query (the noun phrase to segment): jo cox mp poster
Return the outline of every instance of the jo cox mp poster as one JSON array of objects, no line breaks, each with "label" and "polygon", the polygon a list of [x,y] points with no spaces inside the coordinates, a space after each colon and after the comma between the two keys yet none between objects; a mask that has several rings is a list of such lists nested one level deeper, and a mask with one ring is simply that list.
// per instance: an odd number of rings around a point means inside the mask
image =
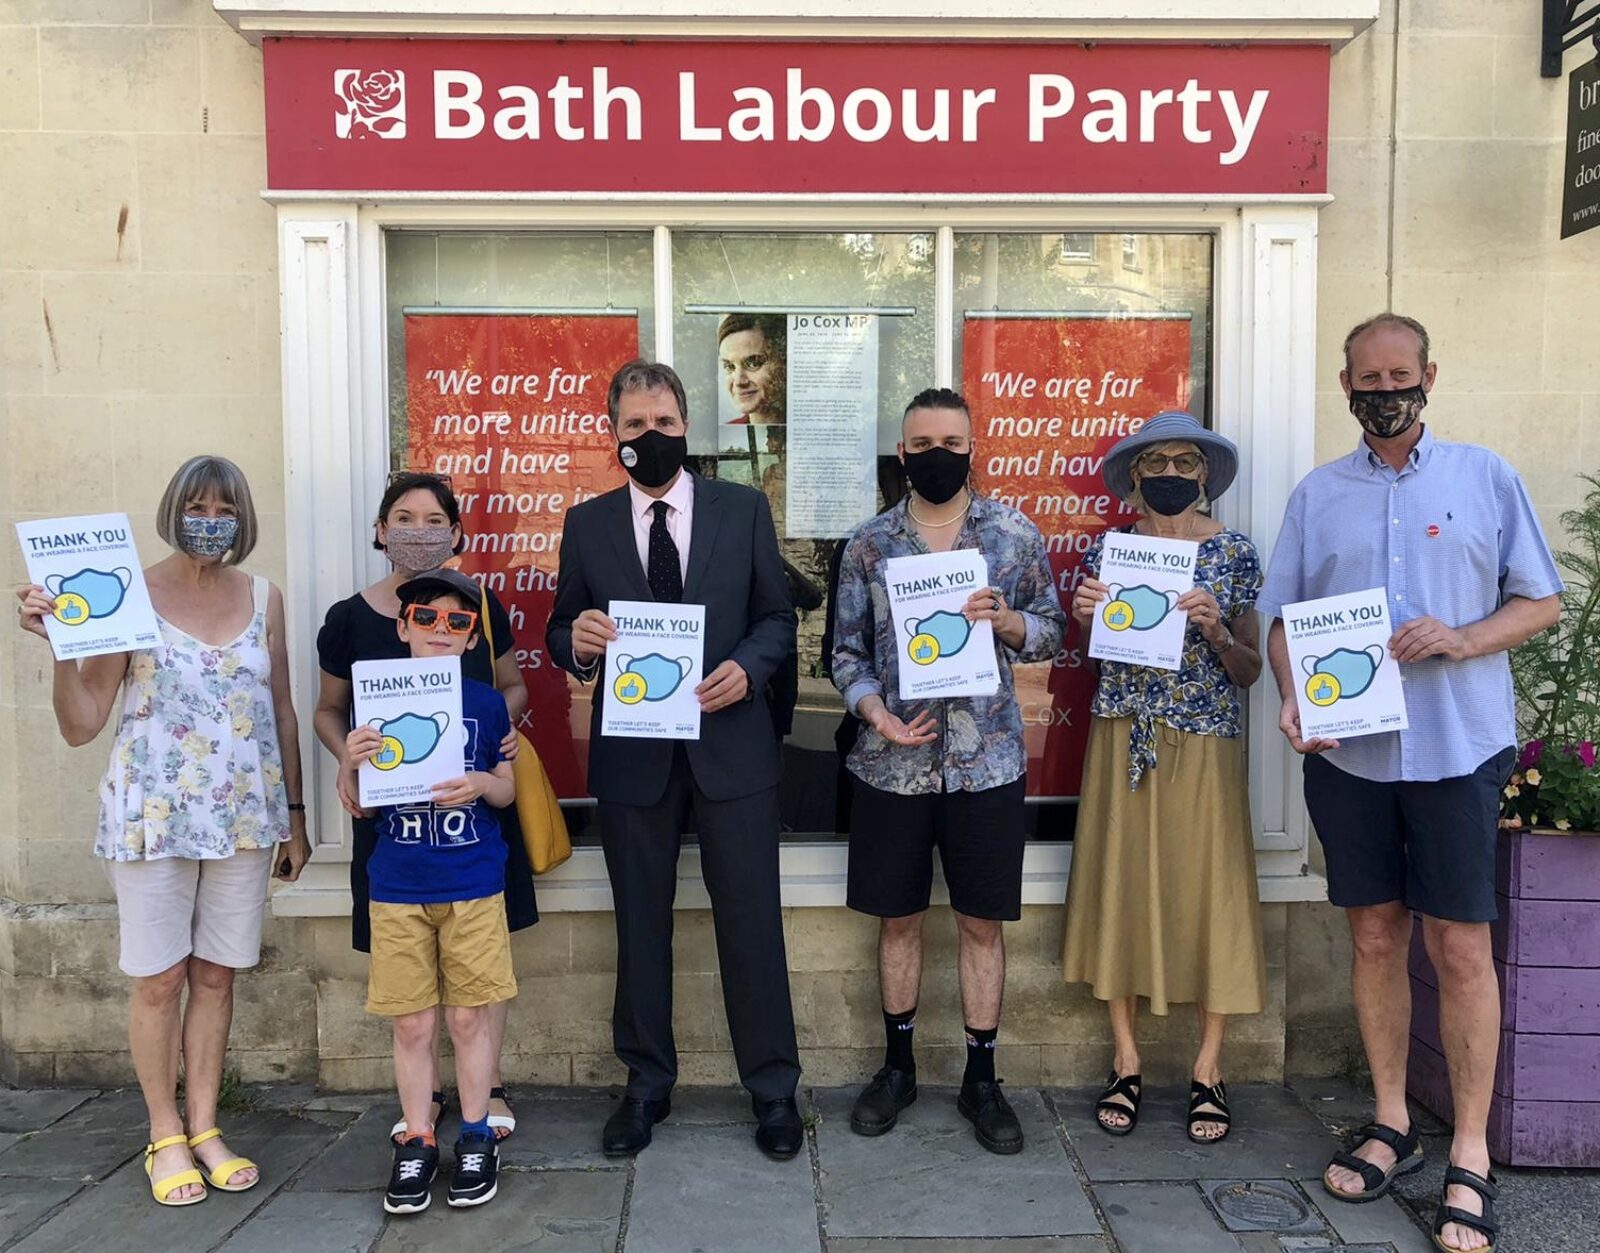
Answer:
[{"label": "jo cox mp poster", "polygon": [[590,694],[550,664],[544,649],[544,629],[554,600],[561,535],[567,509],[624,483],[606,410],[606,391],[616,368],[639,355],[637,315],[446,314],[408,313],[405,318],[408,467],[449,474],[460,504],[466,545],[458,565],[466,572],[481,577],[505,606],[512,623],[518,660],[528,689],[530,715],[523,724],[561,798],[585,796]]},{"label": "jo cox mp poster", "polygon": [[[964,324],[962,383],[972,414],[976,455],[975,473],[980,490],[1018,508],[1040,528],[1064,609],[1085,574],[1080,571],[1083,552],[1096,535],[1110,527],[1128,525],[1136,516],[1107,491],[1100,471],[1105,452],[1162,410],[1187,407],[1190,391],[1191,329],[1186,317],[1046,315],[996,318],[969,314]],[[1053,663],[1018,667],[1015,678],[1028,752],[1028,795],[1039,797],[1075,797],[1079,792],[1095,677],[1075,625],[1070,625],[1062,650]]]}]

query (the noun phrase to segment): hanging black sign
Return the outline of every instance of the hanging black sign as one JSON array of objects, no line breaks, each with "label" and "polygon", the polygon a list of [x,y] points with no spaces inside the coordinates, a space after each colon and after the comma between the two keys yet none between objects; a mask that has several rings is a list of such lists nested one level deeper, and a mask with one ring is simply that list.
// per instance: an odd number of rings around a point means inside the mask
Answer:
[{"label": "hanging black sign", "polygon": [[1574,69],[1570,74],[1565,173],[1560,234],[1563,239],[1600,225],[1600,58]]}]

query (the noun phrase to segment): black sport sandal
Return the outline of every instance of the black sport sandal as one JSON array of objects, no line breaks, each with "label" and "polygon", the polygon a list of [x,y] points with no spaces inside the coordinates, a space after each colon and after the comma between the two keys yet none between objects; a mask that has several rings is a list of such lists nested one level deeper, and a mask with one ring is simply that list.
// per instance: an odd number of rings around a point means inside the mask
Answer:
[{"label": "black sport sandal", "polygon": [[[1452,1223],[1477,1231],[1488,1238],[1489,1243],[1472,1253],[1494,1253],[1500,1225],[1493,1205],[1498,1196],[1497,1183],[1492,1172],[1486,1178],[1464,1168],[1451,1165],[1446,1171],[1439,1207],[1433,1223],[1433,1243],[1445,1253],[1465,1253],[1458,1246],[1447,1244],[1441,1239],[1444,1225]],[[1483,1212],[1480,1216],[1447,1204],[1448,1190],[1450,1186],[1464,1186],[1478,1193],[1483,1202]]]},{"label": "black sport sandal", "polygon": [[[1337,1199],[1353,1203],[1367,1203],[1379,1198],[1389,1191],[1396,1179],[1422,1167],[1423,1153],[1418,1133],[1414,1127],[1404,1134],[1387,1125],[1372,1123],[1361,1128],[1352,1135],[1344,1150],[1335,1154],[1331,1160],[1329,1170],[1336,1166],[1355,1172],[1362,1177],[1365,1187],[1360,1192],[1348,1192],[1334,1187],[1328,1180],[1328,1170],[1324,1171],[1323,1182],[1325,1190]],[[1397,1157],[1396,1163],[1387,1171],[1364,1159],[1354,1156],[1354,1151],[1372,1139],[1388,1145]]]}]

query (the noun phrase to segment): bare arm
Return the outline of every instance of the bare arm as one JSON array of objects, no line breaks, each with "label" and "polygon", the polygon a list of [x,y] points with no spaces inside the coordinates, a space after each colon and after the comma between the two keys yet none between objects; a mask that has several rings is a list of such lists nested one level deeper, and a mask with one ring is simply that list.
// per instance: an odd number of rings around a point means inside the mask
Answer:
[{"label": "bare arm", "polygon": [[1220,658],[1229,677],[1235,686],[1245,690],[1253,685],[1261,675],[1263,664],[1260,650],[1259,617],[1253,609],[1240,614],[1228,624],[1235,642],[1233,646],[1221,654]]},{"label": "bare arm", "polygon": [[[92,741],[105,727],[127,669],[129,653],[112,653],[82,660],[55,661],[52,676],[52,702],[60,733],[70,746],[79,747]],[[17,588],[20,627],[48,642],[43,616],[54,611],[56,598],[36,583]]]},{"label": "bare arm", "polygon": [[1389,653],[1400,663],[1410,663],[1437,656],[1456,661],[1495,654],[1516,648],[1535,635],[1555,625],[1560,615],[1560,596],[1552,595],[1537,599],[1513,596],[1487,617],[1459,628],[1451,628],[1434,618],[1422,617],[1408,621],[1395,631],[1389,642]]},{"label": "bare arm", "polygon": [[320,671],[319,695],[313,717],[313,726],[318,739],[337,761],[336,788],[342,807],[354,817],[368,816],[359,803],[356,774],[347,749],[347,739],[350,733],[350,713],[352,706],[352,686],[348,680],[338,678],[325,671]]},{"label": "bare arm", "polygon": [[515,728],[528,709],[529,697],[525,682],[516,659],[516,651],[513,647],[494,660],[494,685],[505,700],[512,727]]},{"label": "bare arm", "polygon": [[[293,705],[286,642],[285,614],[282,594],[276,586],[270,586],[267,630],[271,675],[271,691],[286,794],[290,804],[304,804],[304,799],[298,721]],[[291,810],[289,815],[291,838],[284,850],[284,858],[275,869],[276,876],[288,882],[296,881],[310,853],[305,810]]]}]

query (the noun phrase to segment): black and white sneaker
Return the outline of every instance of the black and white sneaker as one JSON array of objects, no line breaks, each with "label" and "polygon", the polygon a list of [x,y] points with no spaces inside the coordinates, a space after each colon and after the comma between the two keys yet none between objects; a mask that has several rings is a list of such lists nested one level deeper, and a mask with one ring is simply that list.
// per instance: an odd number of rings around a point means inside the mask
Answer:
[{"label": "black and white sneaker", "polygon": [[498,1147],[494,1137],[467,1133],[454,1144],[457,1163],[447,1197],[448,1204],[453,1207],[469,1207],[481,1205],[493,1199],[497,1190]]},{"label": "black and white sneaker", "polygon": [[431,1201],[430,1188],[438,1173],[440,1154],[436,1145],[428,1145],[418,1136],[395,1146],[392,1174],[384,1199],[384,1209],[391,1214],[418,1213],[427,1209]]}]

